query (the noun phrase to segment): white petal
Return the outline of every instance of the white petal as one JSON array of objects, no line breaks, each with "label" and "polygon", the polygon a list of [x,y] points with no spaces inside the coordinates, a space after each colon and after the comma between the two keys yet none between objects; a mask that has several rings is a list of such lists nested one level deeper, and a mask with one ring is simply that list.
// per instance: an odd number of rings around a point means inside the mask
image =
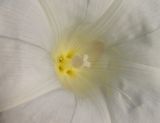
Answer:
[{"label": "white petal", "polygon": [[160,82],[159,84],[160,78],[160,69],[154,67],[136,63],[134,62],[128,62],[124,60],[125,61],[121,61],[121,65],[113,66],[109,69],[116,71],[118,73],[120,73],[111,81],[109,86],[113,89],[109,92],[111,93],[106,93],[107,95],[107,102],[111,117],[112,122],[115,123],[131,123],[129,122],[136,123],[140,123],[144,122],[151,123],[158,123],[160,115],[159,116],[160,108],[160,92],[159,87],[160,89]]},{"label": "white petal", "polygon": [[85,21],[89,23],[93,23],[97,21],[97,20],[101,18],[101,16],[102,16],[104,15],[107,10],[108,12],[108,9],[114,0],[88,0],[86,12],[86,16]]},{"label": "white petal", "polygon": [[39,47],[35,45],[32,45],[22,41],[23,40],[17,40],[11,39],[4,37],[3,39],[1,36],[0,41],[0,69],[1,67],[0,74],[0,111],[13,107],[24,102],[28,101],[52,90],[59,87],[59,86],[56,79],[54,75],[53,68],[49,54],[44,49]]},{"label": "white petal", "polygon": [[0,1],[0,36],[4,36],[21,39],[22,40],[24,40],[29,43],[37,45],[46,49],[49,50],[52,41],[51,40],[51,31],[48,22],[44,13],[40,5],[39,6],[39,2],[32,0],[15,0],[13,1],[7,0],[3,1]]},{"label": "white petal", "polygon": [[160,56],[158,55],[160,51],[160,41],[159,43],[160,35],[160,29],[149,34],[135,40],[131,41],[121,44],[120,44],[117,46],[111,48],[116,50],[115,51],[117,55],[117,59],[123,59],[125,61],[129,61],[144,65],[146,65],[146,67],[150,67],[148,66],[154,67],[158,69],[160,69]]},{"label": "white petal", "polygon": [[144,122],[149,123],[159,123],[160,111],[160,96],[159,98],[160,92],[160,82],[159,84],[160,78],[160,58],[158,54],[159,54],[160,48],[159,37],[160,31],[158,30],[135,40],[130,41],[122,44],[117,45],[119,46],[112,47],[112,50],[116,52],[115,59],[118,64],[110,67],[111,72],[112,71],[116,71],[117,75],[115,76],[114,80],[110,82],[114,85],[112,89],[116,92],[115,93],[108,96],[107,100],[109,105],[108,105],[112,119],[113,123],[131,123],[129,122],[136,123],[140,123]]},{"label": "white petal", "polygon": [[111,123],[110,116],[108,112],[107,103],[105,101],[104,97],[100,92],[96,92],[96,94],[93,94],[94,98],[90,99],[81,99],[77,98],[77,104],[74,115],[73,116],[72,122],[75,123]]},{"label": "white petal", "polygon": [[75,106],[75,100],[73,95],[69,93],[62,90],[56,90],[49,93],[28,103],[26,103],[15,108],[1,113],[0,120],[1,122],[10,123],[72,123],[70,122]]},{"label": "white petal", "polygon": [[[115,10],[115,12],[113,12],[112,7],[107,9],[107,10],[104,15],[97,23],[98,23],[93,29],[93,30],[101,35],[102,35],[102,39],[105,40],[109,44],[115,45],[131,41],[138,38],[143,37],[143,36],[156,30],[160,27],[160,9],[159,11],[160,2],[156,0],[151,1],[149,0],[120,0],[120,4]],[[111,16],[108,15],[112,12]]]},{"label": "white petal", "polygon": [[80,0],[82,1],[76,0],[39,0],[41,5],[44,10],[53,30],[56,35],[58,35],[58,39],[59,38],[64,35],[63,34],[64,32],[70,30],[72,26],[78,25],[77,26],[81,23],[84,18],[86,14],[87,3],[89,3],[85,0]]},{"label": "white petal", "polygon": [[[109,41],[114,45],[111,45],[110,49],[114,55],[113,54],[114,60],[117,64],[111,65],[109,69],[115,73],[116,73],[115,77],[110,81],[111,85],[105,85],[113,89],[107,93],[107,102],[112,122],[115,123],[159,123],[160,119],[160,95],[160,82],[159,84],[160,78],[160,59],[159,55],[160,48],[159,37],[160,33],[159,28],[160,23],[159,22],[160,18],[159,17],[160,12],[157,6],[160,6],[160,2],[156,1],[142,0],[138,0],[137,4],[133,4],[134,8],[130,15],[124,15],[117,24],[115,24],[113,29],[107,32],[114,33],[114,35],[109,37],[110,40],[115,38],[115,42]],[[131,21],[129,18],[131,16]],[[128,20],[126,17],[128,16]]]}]

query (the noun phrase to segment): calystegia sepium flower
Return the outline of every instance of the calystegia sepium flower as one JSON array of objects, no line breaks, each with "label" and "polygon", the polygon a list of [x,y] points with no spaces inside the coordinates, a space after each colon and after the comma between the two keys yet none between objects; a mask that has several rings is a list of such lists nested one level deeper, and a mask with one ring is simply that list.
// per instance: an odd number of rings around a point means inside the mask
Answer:
[{"label": "calystegia sepium flower", "polygon": [[0,122],[5,123],[159,123],[160,119],[160,58],[159,54],[160,48],[160,33],[159,29],[160,25],[160,2],[156,0],[67,0],[8,0],[4,1],[0,1],[0,113]]}]

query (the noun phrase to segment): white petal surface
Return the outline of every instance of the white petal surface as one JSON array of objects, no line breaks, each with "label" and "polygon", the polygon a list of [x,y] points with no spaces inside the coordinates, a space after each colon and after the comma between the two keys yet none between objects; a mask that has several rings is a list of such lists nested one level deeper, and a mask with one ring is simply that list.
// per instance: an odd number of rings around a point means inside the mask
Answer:
[{"label": "white petal surface", "polygon": [[[110,20],[110,18],[103,18],[104,20],[102,21],[101,19],[101,23],[106,20],[107,23],[103,23],[99,28],[101,30],[94,30],[96,31],[103,34],[102,39],[106,38],[107,43],[113,46],[128,42],[133,42],[133,40],[137,40],[138,38],[142,38],[143,36],[153,32],[154,31],[159,29],[160,27],[160,9],[159,11],[160,2],[156,0],[151,1],[149,0],[122,0],[121,2],[121,6],[113,16]],[[98,27],[100,25],[97,25],[97,29]]]},{"label": "white petal surface", "polygon": [[109,68],[113,71],[114,70],[120,73],[118,78],[115,77],[115,82],[111,82],[118,86],[116,87],[114,89],[118,88],[115,95],[106,101],[110,101],[109,107],[111,107],[110,111],[111,113],[112,118],[114,122],[112,123],[129,123],[140,123],[144,122],[149,123],[159,123],[160,111],[160,66],[159,68],[160,62],[160,58],[158,54],[160,49],[159,38],[160,33],[159,30],[152,33],[148,35],[141,38],[128,43],[124,43],[124,44],[117,47],[114,49],[119,49],[121,50],[117,50],[117,54],[120,56],[115,59],[121,64],[116,66],[116,65]]},{"label": "white petal surface", "polygon": [[43,8],[47,18],[52,28],[53,33],[56,34],[56,38],[58,38],[57,40],[63,36],[63,33],[69,29],[69,31],[71,27],[76,24],[78,25],[84,19],[86,12],[87,5],[87,1],[85,0],[80,0],[82,1],[76,0],[39,0],[40,3],[42,7]]},{"label": "white petal surface", "polygon": [[44,49],[34,45],[29,44],[20,40],[16,40],[4,37],[2,38],[1,36],[0,41],[0,69],[1,67],[0,74],[0,111],[5,110],[12,107],[22,103],[30,100],[34,98],[50,91],[59,86],[56,79],[54,75],[53,67],[51,62],[50,57],[46,51]]},{"label": "white petal surface", "polygon": [[0,36],[6,36],[14,38],[16,38],[24,40],[28,43],[34,44],[46,49],[49,50],[50,46],[53,41],[51,41],[51,35],[53,36],[55,34],[51,34],[51,32],[48,22],[48,21],[39,3],[35,0],[11,0],[1,0],[0,3]]},{"label": "white petal surface", "polygon": [[90,100],[89,98],[87,99],[77,99],[77,104],[74,115],[72,121],[72,123],[111,123],[110,116],[110,115],[108,111],[107,103],[105,101],[104,96],[99,92],[95,92],[97,93],[91,95],[93,96]]},{"label": "white petal surface", "polygon": [[160,37],[159,38],[160,33],[159,29],[160,23],[159,19],[160,10],[157,8],[160,6],[160,2],[157,1],[141,0],[133,4],[134,9],[130,11],[130,13],[119,19],[121,20],[117,22],[111,30],[106,31],[114,34],[109,37],[111,44],[109,49],[110,49],[114,55],[113,54],[114,59],[119,64],[109,66],[108,70],[112,71],[116,71],[117,75],[110,81],[111,85],[106,85],[113,89],[106,95],[106,99],[108,106],[111,118],[112,123],[159,123],[160,111],[160,58],[158,54],[160,51],[160,45],[159,41]]},{"label": "white petal surface", "polygon": [[104,14],[108,9],[114,0],[87,0],[87,5],[85,17],[85,21],[89,23],[88,24],[96,22],[97,20],[101,18],[101,16],[105,15]]},{"label": "white petal surface", "polygon": [[[159,10],[160,2],[156,1],[147,1],[141,0],[129,2],[124,0],[122,6],[127,2],[128,6],[124,6],[121,10],[125,13],[119,12],[112,20],[114,21],[108,26],[102,25],[103,28],[101,32],[104,32],[103,40],[110,44],[109,49],[115,56],[115,61],[120,65],[111,66],[108,71],[117,71],[113,73],[120,73],[118,78],[115,74],[114,80],[110,81],[111,85],[105,85],[108,86],[115,85],[113,87],[114,93],[110,94],[109,92],[106,99],[110,111],[111,119],[112,123],[141,123],[145,122],[150,123],[159,123],[159,100],[160,90],[159,92],[160,84],[159,82],[160,78],[160,72],[159,70],[160,58],[158,54],[160,49],[159,38],[160,33],[159,30],[160,20],[159,16],[160,12]],[[121,14],[121,16],[118,15]]]},{"label": "white petal surface", "polygon": [[3,123],[71,123],[71,118],[74,112],[75,104],[75,99],[73,95],[65,91],[59,90],[55,90],[39,98],[28,103],[26,103],[17,107],[7,111],[0,114],[0,122]]},{"label": "white petal surface", "polygon": [[121,57],[118,59],[123,59],[125,61],[129,61],[134,62],[138,64],[142,64],[144,66],[148,67],[152,67],[156,69],[160,69],[160,56],[158,55],[160,51],[160,40],[159,42],[160,36],[160,29],[156,30],[154,30],[154,31],[148,34],[134,40],[130,41],[129,41],[125,43],[120,44],[114,47],[111,48],[116,49],[117,55],[117,56]]},{"label": "white petal surface", "polygon": [[158,123],[160,119],[159,120],[160,114],[160,90],[159,92],[160,84],[159,82],[160,78],[160,70],[152,67],[147,67],[140,64],[137,64],[129,62],[123,62],[124,64],[120,66],[116,66],[109,69],[115,70],[119,72],[119,75],[112,80],[111,82],[112,84],[110,85],[112,89],[111,93],[107,93],[106,98],[112,122],[115,123],[140,123],[144,122],[151,123]]}]

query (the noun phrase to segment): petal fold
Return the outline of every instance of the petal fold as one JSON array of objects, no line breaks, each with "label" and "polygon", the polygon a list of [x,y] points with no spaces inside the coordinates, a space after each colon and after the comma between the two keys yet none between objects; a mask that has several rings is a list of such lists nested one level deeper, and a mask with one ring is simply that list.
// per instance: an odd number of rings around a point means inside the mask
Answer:
[{"label": "petal fold", "polygon": [[74,110],[75,104],[74,96],[71,94],[67,92],[60,89],[59,90],[55,90],[36,99],[18,106],[17,107],[7,111],[1,113],[0,117],[0,121],[2,122],[9,123],[58,123],[71,123],[70,120],[72,116]]},{"label": "petal fold", "polygon": [[1,37],[0,40],[0,69],[1,67],[0,74],[0,112],[4,110],[9,109],[20,104],[30,100],[50,91],[56,89],[54,88],[59,88],[59,85],[56,78],[55,78],[50,57],[46,51],[43,48],[32,45],[22,41],[23,40],[17,40],[5,37]]},{"label": "petal fold", "polygon": [[92,94],[90,98],[86,99],[77,99],[77,104],[74,115],[73,116],[72,122],[75,123],[111,123],[110,114],[109,115],[107,104],[104,97],[101,92],[97,91],[97,92]]},{"label": "petal fold", "polygon": [[6,36],[8,37],[20,39],[32,44],[37,45],[49,51],[50,50],[50,46],[53,41],[51,40],[51,36],[53,35],[49,26],[48,21],[46,18],[44,13],[41,7],[37,1],[30,0],[24,1],[26,0],[16,0],[14,1],[6,0],[0,2],[1,6],[0,4],[0,36]]}]

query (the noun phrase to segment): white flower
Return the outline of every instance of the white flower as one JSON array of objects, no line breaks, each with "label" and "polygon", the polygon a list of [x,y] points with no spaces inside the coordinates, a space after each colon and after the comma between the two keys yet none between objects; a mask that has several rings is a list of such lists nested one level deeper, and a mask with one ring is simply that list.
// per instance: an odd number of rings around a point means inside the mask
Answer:
[{"label": "white flower", "polygon": [[31,0],[2,0],[0,3],[0,92],[0,122],[5,123],[90,123],[159,123],[160,105],[159,101],[160,97],[160,58],[159,54],[160,48],[160,34],[159,30],[160,24],[160,3],[156,0],[77,0],[41,0],[37,1]]}]

